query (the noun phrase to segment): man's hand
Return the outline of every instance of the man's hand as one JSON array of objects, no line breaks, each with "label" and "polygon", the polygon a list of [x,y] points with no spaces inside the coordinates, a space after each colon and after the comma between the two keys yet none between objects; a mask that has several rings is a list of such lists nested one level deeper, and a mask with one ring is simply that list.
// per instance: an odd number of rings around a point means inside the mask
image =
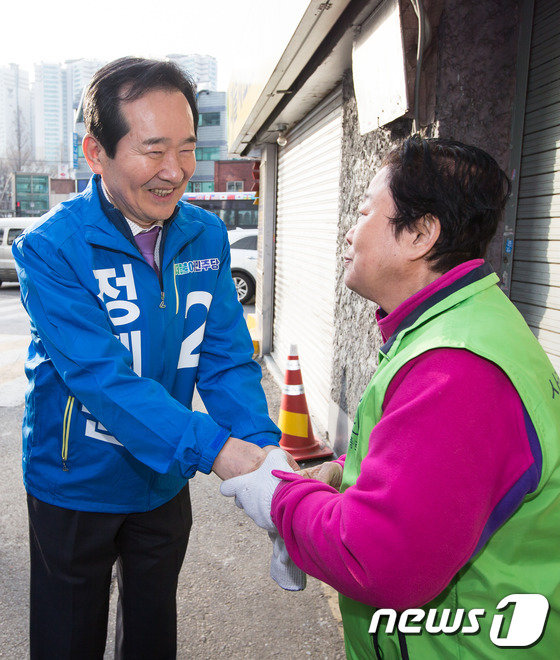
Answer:
[{"label": "man's hand", "polygon": [[341,487],[342,480],[343,467],[338,463],[330,461],[332,462],[326,462],[316,466],[297,471],[297,473],[303,477],[308,478],[315,479],[325,483],[331,486],[337,490]]},{"label": "man's hand", "polygon": [[229,479],[257,469],[263,462],[266,458],[268,452],[256,445],[238,438],[230,437],[226,442],[217,456],[212,467],[212,471],[223,480]]},{"label": "man's hand", "polygon": [[281,480],[271,474],[272,470],[280,470],[288,472],[294,472],[288,463],[287,456],[283,450],[277,448],[267,454],[264,462],[257,470],[229,479],[221,484],[220,490],[223,495],[230,497],[234,496],[236,504],[245,511],[250,518],[259,526],[270,532],[277,532],[271,518],[271,504],[274,493]]}]

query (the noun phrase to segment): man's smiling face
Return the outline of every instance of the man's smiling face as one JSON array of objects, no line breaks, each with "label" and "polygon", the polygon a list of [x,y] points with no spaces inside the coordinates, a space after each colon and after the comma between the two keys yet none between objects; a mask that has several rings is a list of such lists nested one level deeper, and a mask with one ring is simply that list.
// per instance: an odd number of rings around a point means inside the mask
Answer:
[{"label": "man's smiling face", "polygon": [[129,127],[128,133],[118,142],[115,157],[110,159],[102,149],[99,158],[103,182],[113,204],[129,219],[144,227],[169,218],[185,190],[186,184],[194,172],[196,164],[195,153],[196,140],[192,111],[185,96],[180,91],[154,90],[133,101],[121,103],[121,110]]}]

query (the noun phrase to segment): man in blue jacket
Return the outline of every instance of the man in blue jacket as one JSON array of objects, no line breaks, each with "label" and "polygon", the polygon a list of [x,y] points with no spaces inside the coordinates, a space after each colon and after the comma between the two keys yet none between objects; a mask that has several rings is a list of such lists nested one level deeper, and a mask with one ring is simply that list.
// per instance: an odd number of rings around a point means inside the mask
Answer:
[{"label": "man in blue jacket", "polygon": [[[269,418],[258,365],[251,360],[252,347],[231,277],[229,247],[225,226],[215,215],[179,201],[194,170],[198,115],[193,84],[171,63],[125,57],[105,66],[95,75],[85,97],[84,115],[87,131],[82,148],[94,175],[84,193],[52,210],[14,243],[23,302],[31,318],[31,342],[26,368],[29,384],[23,428],[23,469],[28,498],[31,556],[31,658],[102,658],[105,648],[111,569],[116,560],[120,590],[116,657],[160,659],[176,657],[176,587],[192,521],[187,480],[199,471],[229,478],[255,469],[278,442],[279,431]],[[190,410],[195,383],[209,414]]]}]

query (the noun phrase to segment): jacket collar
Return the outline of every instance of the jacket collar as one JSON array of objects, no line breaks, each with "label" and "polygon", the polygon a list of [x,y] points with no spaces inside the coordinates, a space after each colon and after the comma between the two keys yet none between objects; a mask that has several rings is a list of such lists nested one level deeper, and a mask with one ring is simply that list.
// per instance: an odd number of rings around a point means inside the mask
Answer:
[{"label": "jacket collar", "polygon": [[462,276],[452,281],[448,285],[438,289],[431,295],[414,307],[410,313],[405,316],[394,331],[381,348],[380,352],[386,357],[397,338],[419,323],[420,319],[424,322],[442,312],[440,304],[449,298],[449,307],[464,299],[469,297],[473,294],[467,287],[488,277],[488,287],[493,285],[499,280],[492,267],[488,263],[484,263],[474,268]]},{"label": "jacket collar", "polygon": [[[82,196],[87,205],[87,211],[83,225],[86,240],[91,244],[124,253],[132,257],[142,259],[127,222],[121,212],[112,205],[106,198],[101,189],[101,178],[95,174],[90,180]],[[161,261],[163,269],[183,247],[201,234],[204,229],[203,223],[185,216],[182,205],[178,205],[173,214],[164,224],[161,249],[165,246],[165,252]],[[180,213],[180,219],[176,218]]]}]

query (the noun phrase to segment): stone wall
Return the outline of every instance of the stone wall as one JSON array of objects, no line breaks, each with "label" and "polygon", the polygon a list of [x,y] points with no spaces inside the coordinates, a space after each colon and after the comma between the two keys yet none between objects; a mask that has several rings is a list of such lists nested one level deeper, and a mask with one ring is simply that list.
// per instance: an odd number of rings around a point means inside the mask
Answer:
[{"label": "stone wall", "polygon": [[343,279],[342,256],[345,249],[345,234],[356,223],[358,215],[357,210],[373,174],[377,170],[384,155],[411,133],[412,119],[403,119],[392,123],[391,128],[382,128],[362,136],[359,131],[357,109],[350,72],[346,72],[343,82],[343,134],[340,188],[340,218],[337,249],[341,259],[341,266],[337,273],[335,315],[333,378],[332,399],[352,418],[359,400],[377,365],[377,352],[381,344],[381,338],[375,322],[375,304],[362,298],[345,287]]},{"label": "stone wall", "polygon": [[[436,48],[435,82],[435,121],[421,132],[428,136],[450,137],[483,147],[497,159],[501,166],[507,168],[509,159],[511,122],[514,93],[517,44],[518,0],[446,0],[434,36],[432,49]],[[360,398],[376,367],[381,338],[374,319],[375,305],[345,288],[342,266],[337,274],[332,399],[351,419],[354,415]],[[357,209],[369,182],[385,154],[411,133],[413,120],[405,118],[365,135],[360,135],[351,74],[349,70],[344,76],[343,139],[340,189],[341,193],[338,250],[342,259],[345,234],[357,220]],[[497,270],[500,262],[501,240],[500,230],[489,251],[488,257]]]},{"label": "stone wall", "polygon": [[[510,136],[515,87],[516,62],[518,41],[519,0],[486,0],[482,2],[471,0],[446,0],[446,6],[441,18],[438,30],[438,65],[436,126],[435,131],[439,136],[452,138],[481,147],[490,153],[504,169],[508,171],[510,152]],[[489,247],[487,258],[498,273],[500,270],[503,223]]]}]

